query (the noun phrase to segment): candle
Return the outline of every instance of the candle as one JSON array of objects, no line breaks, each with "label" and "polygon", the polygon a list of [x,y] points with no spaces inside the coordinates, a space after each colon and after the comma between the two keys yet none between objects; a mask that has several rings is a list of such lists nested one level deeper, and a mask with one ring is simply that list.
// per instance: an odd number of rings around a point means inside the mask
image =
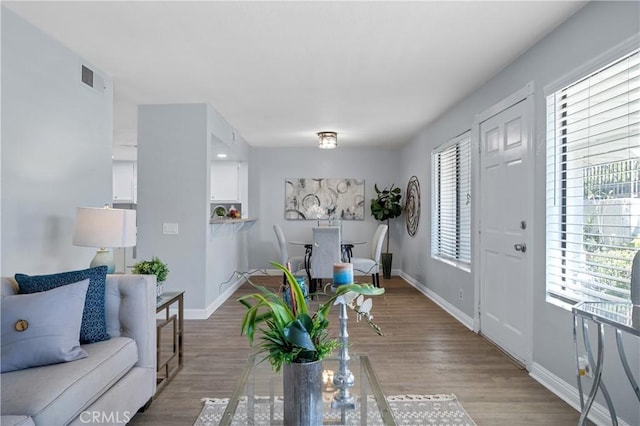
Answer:
[{"label": "candle", "polygon": [[334,286],[336,286],[353,283],[353,265],[350,263],[337,263],[333,265],[333,276]]}]

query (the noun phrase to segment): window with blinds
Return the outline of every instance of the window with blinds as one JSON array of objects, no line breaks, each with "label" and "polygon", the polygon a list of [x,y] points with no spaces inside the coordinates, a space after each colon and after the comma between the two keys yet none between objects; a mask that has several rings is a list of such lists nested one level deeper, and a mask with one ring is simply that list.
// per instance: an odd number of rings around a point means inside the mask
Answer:
[{"label": "window with blinds", "polygon": [[471,144],[469,131],[432,152],[432,218],[431,253],[432,257],[452,262],[456,265],[468,269],[471,262]]},{"label": "window with blinds", "polygon": [[636,51],[547,97],[546,224],[546,279],[548,295],[570,303],[578,301],[630,301],[630,275],[632,258],[640,246],[640,55]]}]

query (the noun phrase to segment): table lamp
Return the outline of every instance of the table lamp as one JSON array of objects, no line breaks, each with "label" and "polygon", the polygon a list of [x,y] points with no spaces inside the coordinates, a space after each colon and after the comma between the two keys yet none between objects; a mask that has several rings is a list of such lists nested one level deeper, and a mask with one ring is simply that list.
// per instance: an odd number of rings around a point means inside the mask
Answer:
[{"label": "table lamp", "polygon": [[100,248],[89,265],[93,267],[103,265],[108,265],[107,273],[113,273],[115,269],[113,254],[109,249],[119,247],[130,247],[136,245],[136,210],[111,209],[106,204],[104,208],[78,207],[77,211],[73,235],[73,245]]}]

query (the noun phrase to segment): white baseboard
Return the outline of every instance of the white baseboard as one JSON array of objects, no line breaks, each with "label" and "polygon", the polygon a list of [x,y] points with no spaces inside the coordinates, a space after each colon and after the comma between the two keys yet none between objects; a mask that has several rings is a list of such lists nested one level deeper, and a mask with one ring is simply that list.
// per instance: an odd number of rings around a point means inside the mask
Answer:
[{"label": "white baseboard", "polygon": [[[530,376],[579,412],[580,408],[579,394],[577,388],[566,382],[543,367],[539,364],[534,362],[531,366]],[[595,401],[587,417],[594,423],[599,426],[607,426],[611,425],[611,418],[607,407],[602,405]],[[631,426],[627,423],[618,417],[618,426]]]},{"label": "white baseboard", "polygon": [[244,284],[245,281],[243,277],[240,277],[232,284],[211,303],[207,308],[203,309],[184,309],[184,319],[190,320],[193,319],[208,319],[228,298],[232,296],[235,291]]},{"label": "white baseboard", "polygon": [[470,317],[453,305],[415,279],[401,271],[398,275],[423,294],[430,299],[457,320],[472,331],[474,330],[474,323],[473,318]]}]

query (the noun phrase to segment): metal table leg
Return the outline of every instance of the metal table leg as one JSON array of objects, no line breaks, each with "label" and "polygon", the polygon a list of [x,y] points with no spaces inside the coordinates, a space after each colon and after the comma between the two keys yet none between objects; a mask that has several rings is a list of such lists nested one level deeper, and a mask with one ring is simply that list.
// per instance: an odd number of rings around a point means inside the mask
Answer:
[{"label": "metal table leg", "polygon": [[620,329],[616,329],[616,339],[618,351],[624,370],[631,385],[635,393],[638,400],[640,401],[640,389],[637,383],[634,378],[630,368],[627,361],[623,345],[622,338],[622,333]]},{"label": "metal table leg", "polygon": [[[590,393],[578,423],[580,425],[584,425],[588,414],[594,401],[598,388],[601,389],[610,413],[612,421],[612,426],[618,426],[617,418],[614,407],[609,394],[602,379],[602,371],[604,359],[604,325],[598,322],[597,361],[595,361],[594,380]],[[588,325],[584,318],[582,319],[583,329],[583,338],[585,347],[590,365],[594,365],[594,359],[589,337],[588,332]]]}]

